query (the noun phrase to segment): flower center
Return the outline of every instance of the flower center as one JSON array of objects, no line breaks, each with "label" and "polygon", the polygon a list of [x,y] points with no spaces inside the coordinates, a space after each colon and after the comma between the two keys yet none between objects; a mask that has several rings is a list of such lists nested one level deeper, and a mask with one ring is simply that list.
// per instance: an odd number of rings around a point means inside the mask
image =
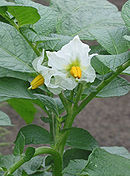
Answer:
[{"label": "flower center", "polygon": [[76,78],[80,79],[82,74],[82,72],[79,66],[72,66],[72,68],[70,70],[70,74],[75,78]]},{"label": "flower center", "polygon": [[32,80],[31,85],[28,89],[35,89],[42,85],[43,83],[44,85],[44,80],[43,76],[39,74],[39,75]]}]

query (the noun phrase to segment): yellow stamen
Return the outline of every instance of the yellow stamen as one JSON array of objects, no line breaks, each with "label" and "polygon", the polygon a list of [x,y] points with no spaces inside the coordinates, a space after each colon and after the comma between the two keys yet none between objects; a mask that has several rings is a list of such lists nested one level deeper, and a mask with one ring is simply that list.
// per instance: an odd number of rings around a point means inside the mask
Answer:
[{"label": "yellow stamen", "polygon": [[35,89],[42,85],[43,83],[44,85],[44,80],[43,76],[39,74],[39,75],[32,80],[31,85],[28,89]]},{"label": "yellow stamen", "polygon": [[82,74],[82,72],[79,66],[72,66],[71,71],[70,69],[70,74],[75,78],[76,78],[80,79]]}]

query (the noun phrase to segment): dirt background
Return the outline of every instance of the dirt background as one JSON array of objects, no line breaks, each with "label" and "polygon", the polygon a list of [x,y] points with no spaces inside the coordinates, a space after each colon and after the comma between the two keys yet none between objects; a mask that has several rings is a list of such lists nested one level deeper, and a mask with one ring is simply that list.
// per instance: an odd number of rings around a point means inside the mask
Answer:
[{"label": "dirt background", "polygon": [[[88,105],[77,117],[74,123],[74,126],[80,127],[88,130],[96,139],[101,146],[123,146],[127,148],[130,152],[130,93],[122,97],[106,98],[99,99],[99,98],[95,99],[91,102]],[[1,110],[5,112],[10,116],[11,120],[14,125],[13,127],[7,127],[8,131],[10,132],[6,135],[0,138],[0,142],[8,142],[10,143],[14,141],[16,137],[17,133],[21,127],[25,125],[25,123],[18,115],[14,110],[9,107],[9,105],[4,104],[4,106],[0,107],[0,111]],[[3,154],[7,154],[11,153],[13,148],[13,144],[11,144],[6,146],[0,147],[0,152]],[[119,9],[120,10],[122,6],[127,0],[108,0],[111,2],[116,5]],[[43,125],[41,126],[46,127],[46,125],[41,122],[39,117],[40,115],[38,112],[35,119],[33,123]],[[37,2],[40,2],[44,4],[48,4],[40,0]],[[130,81],[130,78],[126,77],[129,81]]]}]

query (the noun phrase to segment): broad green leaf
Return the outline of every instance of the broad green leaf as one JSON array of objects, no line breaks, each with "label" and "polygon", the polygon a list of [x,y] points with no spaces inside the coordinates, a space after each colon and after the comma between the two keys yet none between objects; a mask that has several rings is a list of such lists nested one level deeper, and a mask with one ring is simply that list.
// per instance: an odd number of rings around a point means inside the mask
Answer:
[{"label": "broad green leaf", "polygon": [[[114,71],[115,72],[117,67],[121,66],[123,64],[130,59],[130,53],[129,51],[127,52],[116,55],[98,55],[92,58],[92,62],[91,60],[92,65],[96,71],[100,74],[106,74],[106,73],[110,72],[110,70]],[[126,69],[125,71],[122,73],[126,73]]]},{"label": "broad green leaf", "polygon": [[58,115],[59,113],[58,112],[58,108],[56,103],[54,99],[48,96],[39,94],[35,94],[36,97],[47,107],[49,111],[53,111],[54,113]]},{"label": "broad green leaf", "polygon": [[10,119],[7,114],[3,113],[5,112],[0,111],[0,126],[11,126],[12,125]]},{"label": "broad green leaf", "polygon": [[51,7],[44,6],[40,4],[27,0],[15,0],[16,5],[17,4],[31,6],[37,9],[39,14],[40,14],[41,18],[38,22],[33,25],[33,29],[39,34],[42,34],[47,35],[51,33],[54,33],[55,32],[55,28],[57,21],[57,12],[50,8]]},{"label": "broad green leaf", "polygon": [[0,78],[0,97],[4,98],[3,99],[4,102],[6,99],[13,98],[20,98],[31,99],[35,99],[35,97],[32,93],[32,92],[28,90],[28,86],[26,82],[18,79],[12,78]]},{"label": "broad green leaf", "polygon": [[53,51],[56,50],[54,51],[61,49],[61,47],[68,43],[72,38],[73,37],[61,35],[55,34],[50,34],[49,36],[45,36],[45,33],[44,35],[40,34],[37,34],[36,31],[35,33],[33,29],[27,27],[23,27],[22,29],[21,27],[21,30],[24,35],[25,36],[29,39],[28,40],[32,42],[32,43],[36,43],[39,49],[40,48],[44,48],[45,50],[49,50]]},{"label": "broad green leaf", "polygon": [[70,149],[66,150],[63,156],[63,163],[64,167],[67,167],[68,163],[69,165],[70,160],[78,159],[82,159],[87,160],[89,155],[90,155],[91,152],[87,150],[78,149],[72,148],[74,149]]},{"label": "broad green leaf", "polygon": [[130,30],[130,0],[128,0],[124,5],[122,9],[122,16],[125,22],[125,23],[129,30]]},{"label": "broad green leaf", "polygon": [[118,77],[113,80],[105,87],[97,94],[97,97],[106,97],[121,96],[127,94],[130,90],[130,83],[126,80],[124,78]]},{"label": "broad green leaf", "polygon": [[[61,35],[55,34],[51,34],[50,37],[44,37],[44,41],[43,39],[40,44],[38,46],[47,50],[56,51],[60,50],[62,46],[63,46],[68,43],[69,43],[70,40],[72,40],[72,37],[68,36]],[[36,39],[35,41],[37,41]]]},{"label": "broad green leaf", "polygon": [[17,21],[17,25],[20,27],[27,24],[33,24],[37,22],[40,18],[40,16],[37,11],[38,10],[32,7],[22,6],[0,6],[0,15],[1,15],[7,19],[6,17],[8,17],[7,14],[8,11]]},{"label": "broad green leaf", "polygon": [[85,160],[80,160],[76,159],[78,160],[71,160],[69,164],[63,171],[64,176],[79,176],[81,172],[85,167],[87,163],[87,161]]},{"label": "broad green leaf", "polygon": [[15,157],[14,155],[3,155],[5,156],[1,155],[0,156],[0,167],[4,167],[8,169],[11,168],[9,167],[13,165],[11,164],[13,164],[19,160],[19,157]]},{"label": "broad green leaf", "polygon": [[13,27],[7,24],[0,22],[0,27],[1,25],[0,32],[0,67],[15,71],[24,72],[35,73],[32,67],[32,62],[35,57],[36,59],[36,56],[33,50],[28,44],[20,33]]},{"label": "broad green leaf", "polygon": [[13,2],[8,2],[5,0],[1,0],[0,3],[1,6],[11,5],[15,5],[14,4]]},{"label": "broad green leaf", "polygon": [[128,50],[130,47],[130,43],[126,40],[124,39],[124,35],[127,35],[128,33],[128,31],[126,27],[122,25],[118,26],[117,24],[117,26],[111,25],[113,26],[109,25],[111,26],[105,26],[101,27],[103,26],[96,27],[88,31],[94,36],[94,37],[100,45],[101,45],[106,49],[108,53],[113,54],[118,54],[128,51]]},{"label": "broad green leaf", "polygon": [[71,147],[80,149],[89,150],[91,151],[92,150],[96,147],[98,146],[97,141],[93,138],[95,137],[91,136],[89,132],[83,129],[79,128],[77,128],[73,127],[70,131],[66,144],[67,146],[71,146]]},{"label": "broad green leaf", "polygon": [[74,36],[79,35],[81,39],[88,40],[94,40],[94,38],[90,33],[91,29],[95,29],[97,27],[102,27],[107,26],[105,27],[114,26],[120,26],[124,24],[123,19],[122,21],[121,15],[117,8],[117,7],[105,0],[93,0],[93,2],[90,0],[85,1],[81,0],[73,0],[69,1],[63,0],[51,0],[51,5],[52,9],[56,9],[54,10],[59,13],[59,16],[57,26],[57,32],[58,34]]},{"label": "broad green leaf", "polygon": [[33,173],[35,175],[38,169],[39,170],[41,169],[39,168],[43,165],[44,157],[42,156],[37,156],[33,158],[29,161],[24,164],[23,165],[21,170],[23,170],[28,174],[32,176]]},{"label": "broad green leaf", "polygon": [[[103,75],[104,75],[110,72],[111,71],[109,67],[106,66],[103,62],[98,59],[98,57],[93,57],[91,61],[91,64],[95,71],[100,74]],[[107,58],[105,56],[107,55],[104,55],[104,58]],[[100,56],[100,55],[99,54],[99,56]]]},{"label": "broad green leaf", "polygon": [[[130,59],[130,53],[129,51],[127,52],[116,55],[99,55],[95,56],[92,60],[93,65],[94,67],[95,62],[102,62],[107,68],[113,70],[111,71],[116,71],[116,68],[120,66]],[[100,64],[97,66],[100,67]],[[104,68],[103,69],[104,71]]]},{"label": "broad green leaf", "polygon": [[114,154],[111,154],[102,149],[98,148],[96,149],[95,149],[89,157],[88,162],[85,168],[82,172],[81,175],[94,176],[125,176],[129,176],[130,174],[130,160]]},{"label": "broad green leaf", "polygon": [[126,148],[122,147],[119,147],[116,146],[112,147],[100,147],[103,149],[112,154],[115,154],[123,157],[126,158],[130,159],[130,154]]},{"label": "broad green leaf", "polygon": [[36,111],[36,109],[30,100],[22,99],[10,99],[9,101],[8,99],[9,106],[10,104],[12,108],[13,106],[13,110],[14,108],[18,114],[24,119],[26,123],[33,123],[31,122],[35,119],[34,118]]},{"label": "broad green leaf", "polygon": [[4,68],[0,67],[0,78],[3,77],[9,77],[16,78],[24,80],[28,81],[26,80],[32,80],[33,79],[31,74],[29,73],[20,72],[11,70]]},{"label": "broad green leaf", "polygon": [[108,55],[109,53],[100,45],[94,45],[90,46],[90,48],[91,49],[89,53],[89,54],[93,54],[96,53],[100,55]]},{"label": "broad green leaf", "polygon": [[[22,176],[23,171],[24,171],[29,175],[34,174],[38,171],[36,170],[39,170],[43,163],[44,157],[42,156],[37,156],[33,158],[29,161],[25,163],[17,170],[12,174],[15,176]],[[13,155],[6,155],[4,156],[0,156],[0,167],[6,167],[7,169],[9,168],[16,162],[20,159],[20,157],[16,157]],[[4,176],[2,175],[1,174],[0,172],[0,175],[1,176]]]},{"label": "broad green leaf", "polygon": [[41,127],[36,125],[26,125],[28,126],[23,126],[25,127],[21,128],[17,136],[15,143],[16,143],[19,138],[21,134],[20,135],[21,131],[23,135],[24,135],[25,139],[25,145],[32,144],[49,144],[50,142],[50,136],[48,131]]},{"label": "broad green leaf", "polygon": [[21,131],[19,137],[17,140],[15,144],[15,146],[13,152],[13,153],[15,156],[20,155],[23,153],[25,142],[25,138],[23,134],[22,133]]},{"label": "broad green leaf", "polygon": [[[126,94],[130,91],[130,83],[126,80],[124,78],[117,76],[119,77],[117,77],[113,80],[105,87],[97,94],[97,97],[103,98],[104,97],[122,96]],[[108,75],[113,73],[109,73],[107,74],[102,76],[96,75],[100,78],[98,79],[96,79],[93,84],[88,87],[88,86],[85,87],[82,95],[82,99],[89,95],[91,92],[95,92],[97,88],[97,87],[101,82],[102,81],[109,77],[111,75]]]},{"label": "broad green leaf", "polygon": [[10,14],[11,13],[12,16],[14,16],[18,23],[18,27],[19,25],[20,27],[27,24],[34,24],[40,19],[40,15],[38,14],[37,9],[33,8],[34,7],[20,6],[7,6],[7,10]]},{"label": "broad green leaf", "polygon": [[35,148],[31,147],[28,147],[25,152],[25,154],[24,158],[27,162],[28,161],[33,157],[35,152]]}]

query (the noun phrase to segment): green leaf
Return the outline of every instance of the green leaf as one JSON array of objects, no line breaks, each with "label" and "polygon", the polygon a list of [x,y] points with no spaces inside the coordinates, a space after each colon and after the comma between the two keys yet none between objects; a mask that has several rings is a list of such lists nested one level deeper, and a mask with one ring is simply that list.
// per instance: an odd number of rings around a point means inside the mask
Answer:
[{"label": "green leaf", "polygon": [[89,157],[88,162],[85,168],[82,172],[81,175],[94,176],[120,176],[129,176],[130,174],[130,160],[114,154],[111,154],[102,149],[98,148],[96,149],[95,149]]},{"label": "green leaf", "polygon": [[25,154],[24,158],[27,162],[28,161],[33,157],[35,152],[35,148],[31,147],[28,147],[25,152]]},{"label": "green leaf", "polygon": [[35,99],[35,96],[31,93],[32,92],[28,90],[28,86],[26,82],[18,79],[12,78],[0,78],[0,97],[4,98],[3,99],[4,102],[6,99],[13,98],[20,98],[31,99]]},{"label": "green leaf", "polygon": [[5,112],[0,111],[0,126],[12,126],[10,119],[7,114],[3,113]]},{"label": "green leaf", "polygon": [[22,176],[28,176],[28,175],[23,169]]},{"label": "green leaf", "polygon": [[0,155],[0,167],[4,167],[8,169],[11,168],[9,167],[13,165],[13,164],[19,160],[19,157],[15,157],[14,155],[3,155],[5,156]]},{"label": "green leaf", "polygon": [[[93,57],[91,61],[91,64],[95,71],[100,74],[103,75],[104,75],[110,72],[110,68],[106,66],[103,62],[98,59],[98,57]],[[107,58],[105,56],[107,55],[103,55],[105,57],[103,58]],[[100,58],[100,55],[99,56]]]},{"label": "green leaf", "polygon": [[85,160],[71,160],[69,164],[63,171],[64,176],[79,176],[81,172],[85,167],[87,163],[87,161]]},{"label": "green leaf", "polygon": [[128,50],[130,47],[130,43],[126,40],[124,39],[124,35],[127,35],[128,33],[128,31],[126,27],[122,25],[118,26],[111,25],[109,26],[105,26],[101,27],[101,26],[93,28],[94,29],[89,30],[89,31],[94,37],[100,45],[104,47],[107,51],[108,53],[113,54],[118,54],[128,51]]},{"label": "green leaf", "polygon": [[97,97],[106,97],[121,96],[127,94],[130,90],[130,83],[126,80],[124,78],[118,77],[113,80],[105,87],[97,94]]},{"label": "green leaf", "polygon": [[39,14],[40,14],[41,18],[38,22],[33,25],[33,29],[39,34],[43,34],[47,35],[51,33],[54,33],[55,32],[55,28],[57,21],[58,16],[56,11],[55,11],[49,7],[45,6],[42,5],[31,1],[25,0],[20,0],[22,1],[16,0],[15,1],[16,4],[20,4],[20,5],[22,4],[27,6],[31,6],[37,9]]},{"label": "green leaf", "polygon": [[23,170],[29,175],[31,176],[32,174],[36,174],[37,170],[40,170],[40,168],[43,164],[44,158],[43,156],[37,156],[33,158],[24,164],[23,163],[22,170]]},{"label": "green leaf", "polygon": [[130,30],[130,0],[128,0],[124,5],[122,9],[122,16],[125,22],[125,23],[129,30]]},{"label": "green leaf", "polygon": [[61,35],[56,34],[52,34],[48,37],[42,37],[40,40],[39,38],[35,39],[35,42],[41,41],[38,46],[39,48],[43,48],[47,50],[56,51],[60,50],[62,46],[66,45],[65,44],[69,43],[72,38],[73,37]]},{"label": "green leaf", "polygon": [[89,150],[91,151],[92,150],[96,147],[98,146],[98,145],[95,139],[93,139],[95,138],[91,136],[89,132],[83,129],[79,128],[77,128],[73,127],[70,131],[66,144],[67,146],[71,146],[71,147],[80,149]]},{"label": "green leaf", "polygon": [[103,149],[112,154],[115,154],[123,157],[126,158],[130,159],[130,154],[126,148],[122,147],[119,147],[116,146],[112,147],[100,147]]},{"label": "green leaf", "polygon": [[121,66],[123,64],[130,59],[130,53],[129,51],[127,52],[116,55],[98,55],[92,58],[92,64],[94,68],[95,68],[98,73],[103,74],[104,72],[104,74],[110,71],[110,69],[115,72],[117,67]]},{"label": "green leaf", "polygon": [[59,34],[72,36],[79,35],[81,39],[88,40],[94,40],[94,38],[90,33],[91,29],[95,29],[98,26],[102,27],[107,26],[107,27],[112,26],[121,26],[123,23],[123,21],[120,14],[118,11],[117,7],[107,1],[103,0],[93,0],[93,2],[90,0],[85,1],[79,0],[73,0],[69,1],[63,0],[51,0],[51,6],[55,11],[59,13],[59,16],[57,26],[57,33]]},{"label": "green leaf", "polygon": [[24,135],[25,139],[25,145],[32,144],[49,144],[50,142],[50,136],[47,130],[39,126],[35,125],[28,125],[20,129],[19,133],[18,133],[15,143],[16,143],[19,138],[21,134],[20,135],[21,131],[23,135]]},{"label": "green leaf", "polygon": [[36,44],[40,49],[43,48],[46,50],[56,51],[60,49],[61,49],[61,47],[68,43],[69,43],[69,41],[73,38],[69,36],[60,35],[56,34],[51,34],[48,36],[44,36],[47,34],[39,34],[33,31],[35,30],[31,29],[33,28],[23,27],[22,26],[21,31],[24,35],[25,36],[29,39],[28,40],[32,42],[32,43],[36,43]]},{"label": "green leaf", "polygon": [[51,97],[39,94],[35,94],[36,97],[48,108],[48,110],[52,111],[56,114],[58,115],[59,113],[58,112],[58,108],[56,103],[52,97],[51,99]]},{"label": "green leaf", "polygon": [[35,7],[20,6],[7,6],[7,11],[17,20],[18,24],[19,28],[20,27],[27,24],[34,24],[40,19],[40,15],[38,14],[37,9],[33,8]]},{"label": "green leaf", "polygon": [[[13,27],[7,24],[0,22],[0,27],[1,25],[0,32],[0,67],[15,71],[31,73],[35,73],[35,72],[32,67],[32,62],[35,57],[36,59],[36,55],[33,50],[28,44],[20,33]],[[8,43],[7,41],[8,39]]]},{"label": "green leaf", "polygon": [[66,150],[63,156],[63,163],[64,167],[67,167],[68,163],[69,165],[70,160],[78,159],[82,159],[87,160],[89,155],[90,155],[91,152],[87,150],[78,149],[72,148],[74,149],[70,149]]},{"label": "green leaf", "polygon": [[31,74],[29,73],[20,72],[16,71],[10,70],[9,69],[0,67],[0,71],[1,75],[0,73],[0,78],[3,77],[9,77],[16,78],[24,80],[28,81],[26,80],[32,80],[33,79]]},{"label": "green leaf", "polygon": [[34,118],[36,111],[36,109],[30,100],[22,99],[10,99],[9,101],[8,99],[9,106],[10,104],[12,108],[13,106],[13,110],[14,108],[18,114],[24,119],[26,123],[33,123],[31,122],[35,119]]},{"label": "green leaf", "polygon": [[15,156],[20,155],[23,153],[25,142],[25,138],[23,134],[22,133],[21,131],[19,137],[17,140],[15,144],[15,146],[13,152],[13,153]]},{"label": "green leaf", "polygon": [[[25,172],[29,175],[31,176],[31,174],[34,174],[38,171],[36,170],[40,170],[40,168],[43,164],[44,157],[42,156],[37,156],[33,158],[27,162],[23,164],[20,168],[15,171],[13,175],[16,176],[21,176],[23,172]],[[15,163],[20,159],[20,157],[16,157],[13,155],[7,155],[3,156],[0,156],[0,167],[6,167],[8,169]],[[2,175],[1,174],[0,172],[0,175],[1,176],[4,176]]]}]

